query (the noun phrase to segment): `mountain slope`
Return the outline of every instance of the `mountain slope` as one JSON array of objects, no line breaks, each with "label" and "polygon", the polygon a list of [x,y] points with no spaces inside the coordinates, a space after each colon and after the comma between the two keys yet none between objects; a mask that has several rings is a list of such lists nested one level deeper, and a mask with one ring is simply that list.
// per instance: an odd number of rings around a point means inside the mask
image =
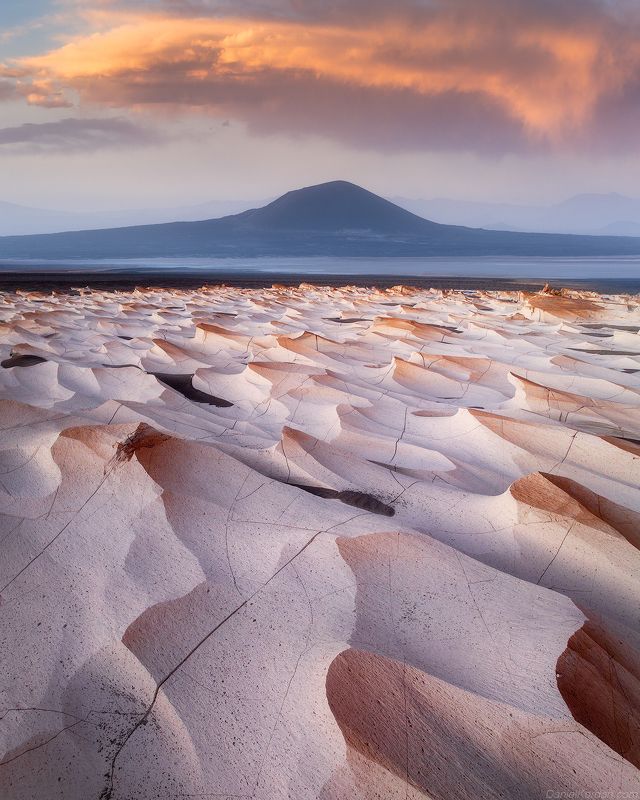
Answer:
[{"label": "mountain slope", "polygon": [[341,231],[369,231],[381,234],[393,234],[404,233],[419,234],[434,230],[437,225],[401,208],[393,203],[347,181],[335,181],[289,192],[262,208],[240,214],[247,227],[263,230],[294,230],[334,232]]},{"label": "mountain slope", "polygon": [[250,208],[252,203],[244,201],[211,201],[195,205],[166,208],[139,208],[115,210],[75,212],[36,208],[0,201],[0,236],[21,236],[128,226],[168,223],[174,221],[196,221],[223,215],[235,214]]},{"label": "mountain slope", "polygon": [[356,256],[360,257],[433,256],[604,256],[640,254],[640,238],[605,236],[601,237],[493,231],[438,224],[421,218],[353,184],[338,181],[290,192],[264,207],[219,219],[29,236],[0,238],[0,259],[24,258],[39,259],[159,257]]}]

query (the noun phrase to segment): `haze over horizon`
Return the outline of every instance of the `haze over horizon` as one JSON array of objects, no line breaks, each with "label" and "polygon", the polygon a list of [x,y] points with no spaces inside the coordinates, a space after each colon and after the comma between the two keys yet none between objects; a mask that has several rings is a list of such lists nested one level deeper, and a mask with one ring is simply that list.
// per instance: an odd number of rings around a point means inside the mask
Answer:
[{"label": "haze over horizon", "polygon": [[396,3],[291,1],[141,0],[124,3],[117,0],[32,0],[0,9],[0,168],[3,178],[2,201],[55,210],[113,210],[127,208],[175,208],[217,201],[258,203],[296,187],[337,179],[350,180],[388,198],[444,198],[509,204],[550,205],[586,192],[637,195],[640,155],[636,133],[640,92],[640,8],[626,0],[514,0],[402,0]]}]

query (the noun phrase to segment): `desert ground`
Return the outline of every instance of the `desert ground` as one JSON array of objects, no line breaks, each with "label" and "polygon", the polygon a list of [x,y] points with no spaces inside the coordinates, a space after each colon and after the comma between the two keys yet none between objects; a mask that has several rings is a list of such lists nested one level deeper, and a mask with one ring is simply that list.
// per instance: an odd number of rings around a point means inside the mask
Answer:
[{"label": "desert ground", "polygon": [[269,800],[461,800],[585,796],[640,797],[640,297],[573,293],[304,286],[6,292],[0,295],[0,796],[9,800],[171,800],[186,797]]}]

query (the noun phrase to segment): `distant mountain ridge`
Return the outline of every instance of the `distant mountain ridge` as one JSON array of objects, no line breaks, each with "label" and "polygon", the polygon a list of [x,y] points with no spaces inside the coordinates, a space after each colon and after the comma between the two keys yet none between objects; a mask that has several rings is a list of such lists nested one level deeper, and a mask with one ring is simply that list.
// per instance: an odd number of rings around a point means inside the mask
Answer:
[{"label": "distant mountain ridge", "polygon": [[398,205],[417,214],[428,217],[442,224],[454,224],[503,230],[513,230],[529,232],[570,233],[584,235],[640,235],[640,200],[615,193],[603,194],[590,193],[578,195],[550,206],[541,206],[452,200],[447,198],[438,198],[427,200],[404,198],[393,198]]},{"label": "distant mountain ridge", "polygon": [[[578,195],[550,206],[543,206],[458,200],[447,198],[419,199],[400,197],[386,199],[418,216],[442,224],[510,231],[565,233],[595,235],[640,236],[640,199],[613,193],[605,194],[591,193]],[[240,213],[263,204],[254,202],[213,200],[195,205],[160,208],[147,208],[95,211],[64,211],[31,207],[0,201],[0,236],[25,235],[165,223],[176,221],[200,221]]]},{"label": "distant mountain ridge", "polygon": [[0,259],[52,259],[161,257],[356,256],[360,257],[443,256],[574,256],[640,255],[640,238],[506,232],[440,224],[420,217],[356,185],[343,181],[334,181],[292,191],[265,206],[218,219],[38,235],[0,238]]}]

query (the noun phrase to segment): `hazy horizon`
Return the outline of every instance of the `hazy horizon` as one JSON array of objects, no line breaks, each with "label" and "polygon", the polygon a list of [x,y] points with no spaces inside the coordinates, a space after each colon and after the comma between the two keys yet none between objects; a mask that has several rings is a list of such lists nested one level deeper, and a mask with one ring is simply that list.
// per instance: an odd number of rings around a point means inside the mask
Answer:
[{"label": "hazy horizon", "polygon": [[[216,195],[205,197],[194,197],[184,202],[176,203],[172,202],[172,196],[168,195],[162,199],[150,198],[148,203],[139,202],[127,205],[120,200],[107,205],[96,200],[95,204],[79,203],[66,205],[36,205],[12,200],[10,194],[0,194],[0,204],[20,207],[28,209],[77,214],[107,213],[124,210],[139,211],[164,211],[176,209],[195,209],[215,204],[234,206],[259,207],[267,204],[288,191],[304,188],[307,184],[291,185],[278,195],[272,193],[258,196],[232,197]],[[383,194],[379,195],[401,206],[405,202],[435,202],[440,200],[483,205],[501,205],[525,208],[533,207],[542,208],[550,208],[584,196],[603,197],[621,197],[628,200],[640,201],[640,189],[634,193],[625,193],[614,191],[563,193],[547,201],[519,200],[511,202],[507,200],[494,200],[487,196],[477,198],[463,194],[411,193]],[[373,192],[366,182],[350,181]]]},{"label": "hazy horizon", "polygon": [[[386,197],[389,201],[425,219],[443,224],[508,231],[586,234],[640,237],[640,200],[616,193],[575,195],[553,205],[512,204],[438,198]],[[54,210],[9,203],[0,199],[0,237],[104,228],[217,219],[267,205],[277,198],[269,197],[252,200],[234,200],[215,199],[201,203],[179,206],[166,204],[138,208],[122,206],[111,209]]]}]

